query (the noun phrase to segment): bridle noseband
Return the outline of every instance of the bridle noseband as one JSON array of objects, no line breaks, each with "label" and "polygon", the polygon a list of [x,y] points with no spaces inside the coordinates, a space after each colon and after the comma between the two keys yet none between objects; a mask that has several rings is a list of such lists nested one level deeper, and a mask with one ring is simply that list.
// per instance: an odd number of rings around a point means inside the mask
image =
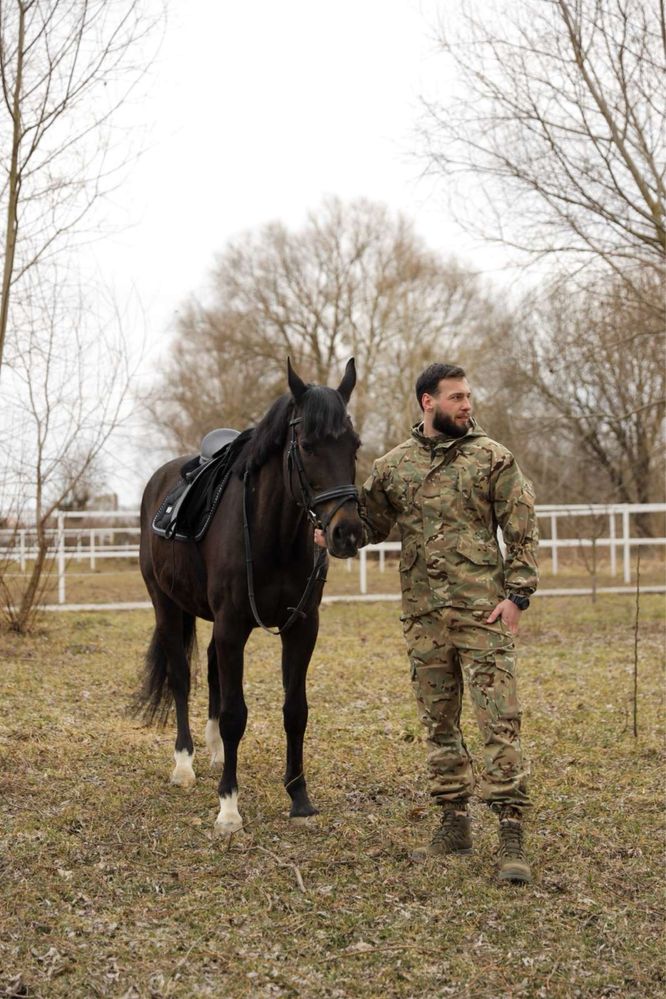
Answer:
[{"label": "bridle noseband", "polygon": [[[308,518],[313,526],[325,532],[330,524],[333,517],[344,504],[352,500],[358,505],[358,490],[353,484],[340,485],[314,495],[307,478],[300,453],[298,439],[296,433],[296,426],[303,421],[301,416],[290,421],[291,433],[291,438],[287,455],[287,465],[290,491],[295,502],[304,509]],[[317,506],[330,500],[338,500],[331,510],[322,517],[316,511]],[[294,493],[292,484],[294,467],[298,476],[300,492],[300,500]]]}]

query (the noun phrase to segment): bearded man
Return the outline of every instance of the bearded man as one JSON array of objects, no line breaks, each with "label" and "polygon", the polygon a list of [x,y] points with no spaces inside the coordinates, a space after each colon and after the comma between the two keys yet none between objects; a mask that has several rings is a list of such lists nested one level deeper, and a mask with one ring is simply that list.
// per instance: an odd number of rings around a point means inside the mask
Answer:
[{"label": "bearded man", "polygon": [[[400,570],[404,632],[411,666],[411,680],[429,746],[427,761],[431,799],[441,812],[437,829],[421,856],[471,853],[472,841],[468,802],[474,791],[499,817],[499,879],[526,884],[532,877],[524,851],[523,816],[530,803],[520,737],[521,714],[517,697],[514,636],[538,582],[536,552],[538,540],[532,486],[522,473],[510,451],[490,438],[473,419],[470,387],[461,366],[433,363],[418,377],[415,393],[424,419],[412,429],[410,438],[374,462],[372,473],[362,488],[361,502],[366,544],[382,542],[397,523],[402,543]],[[472,763],[460,729],[463,689],[466,682],[484,745],[484,762],[475,783]],[[500,526],[506,551],[503,558],[496,538]]]}]

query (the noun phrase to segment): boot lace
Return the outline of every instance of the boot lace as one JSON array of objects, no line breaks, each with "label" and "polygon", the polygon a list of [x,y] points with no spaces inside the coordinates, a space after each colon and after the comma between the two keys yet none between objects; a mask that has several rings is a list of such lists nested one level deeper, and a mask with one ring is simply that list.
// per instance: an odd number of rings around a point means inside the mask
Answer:
[{"label": "boot lace", "polygon": [[520,823],[514,820],[508,819],[504,819],[501,823],[501,838],[500,853],[503,858],[518,859],[524,860],[522,827]]},{"label": "boot lace", "polygon": [[445,809],[441,817],[440,824],[433,836],[433,842],[449,844],[458,842],[459,837],[464,836],[467,826],[467,813],[458,813],[453,810]]}]

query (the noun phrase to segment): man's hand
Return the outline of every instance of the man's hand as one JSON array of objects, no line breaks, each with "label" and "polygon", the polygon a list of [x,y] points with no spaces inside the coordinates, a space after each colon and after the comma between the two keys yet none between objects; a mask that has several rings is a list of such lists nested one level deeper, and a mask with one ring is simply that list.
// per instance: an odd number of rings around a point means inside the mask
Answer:
[{"label": "man's hand", "polygon": [[327,548],[325,537],[325,532],[318,528],[315,528],[314,533],[314,540],[315,544],[322,548]]},{"label": "man's hand", "polygon": [[504,599],[497,605],[486,620],[486,623],[493,623],[498,618],[502,618],[512,635],[517,635],[519,630],[519,625],[521,613],[520,609],[510,599]]}]

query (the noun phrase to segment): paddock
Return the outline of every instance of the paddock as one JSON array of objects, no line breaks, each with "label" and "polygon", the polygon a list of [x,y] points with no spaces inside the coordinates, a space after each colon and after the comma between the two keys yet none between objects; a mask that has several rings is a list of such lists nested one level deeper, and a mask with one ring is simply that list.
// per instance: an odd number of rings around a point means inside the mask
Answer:
[{"label": "paddock", "polygon": [[[536,601],[524,619],[520,676],[526,752],[531,762],[534,805],[528,828],[535,883],[524,889],[494,883],[495,820],[484,807],[474,806],[475,851],[471,857],[414,863],[409,853],[430,835],[433,820],[425,788],[424,759],[396,603],[334,604],[322,608],[322,629],[309,676],[310,721],[305,746],[310,789],[321,813],[310,828],[290,826],[281,778],[284,759],[278,648],[271,637],[255,634],[248,645],[247,672],[248,730],[241,746],[243,832],[224,842],[213,838],[217,777],[210,775],[203,738],[206,718],[205,669],[192,699],[198,783],[189,794],[169,784],[174,729],[145,729],[125,711],[152,627],[150,612],[50,615],[29,639],[2,635],[2,877],[0,881],[0,993],[13,996],[228,997],[545,997],[655,996],[663,992],[661,889],[664,605],[662,596],[642,594],[638,637],[638,737],[633,736],[634,597],[620,595]],[[476,755],[479,742],[467,716],[466,737]],[[199,622],[199,650],[203,656],[209,626]]]}]

